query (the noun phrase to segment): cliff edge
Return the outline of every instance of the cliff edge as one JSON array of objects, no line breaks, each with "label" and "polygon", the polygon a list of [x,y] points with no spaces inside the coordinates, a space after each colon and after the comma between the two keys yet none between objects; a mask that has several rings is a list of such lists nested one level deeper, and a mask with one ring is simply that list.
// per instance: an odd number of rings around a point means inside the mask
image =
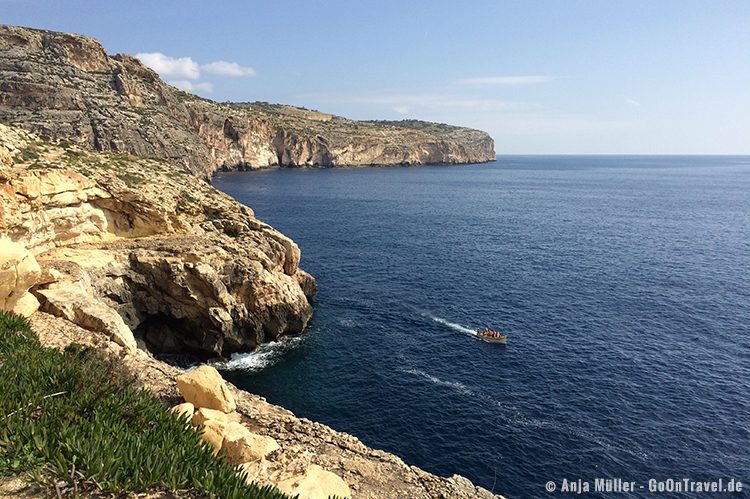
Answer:
[{"label": "cliff edge", "polygon": [[137,339],[156,352],[193,354],[205,358],[230,355],[234,351],[250,351],[260,343],[277,339],[280,335],[301,333],[313,313],[308,299],[317,291],[314,279],[299,268],[300,250],[292,240],[255,218],[251,210],[197,178],[162,160],[93,152],[65,142],[46,142],[30,132],[0,124],[0,264],[0,305],[28,316],[37,307],[94,331],[102,332],[124,347],[134,351]]},{"label": "cliff edge", "polygon": [[494,142],[486,132],[461,127],[416,121],[386,122],[356,121],[329,114],[288,106],[263,103],[217,103],[179,90],[164,83],[156,73],[131,56],[123,54],[109,56],[99,42],[85,36],[10,26],[0,26],[0,121],[34,131],[44,136],[62,138],[93,149],[168,159],[207,179],[216,169],[253,168],[276,166],[299,167],[328,167],[333,166],[447,164],[487,162],[495,159]]}]

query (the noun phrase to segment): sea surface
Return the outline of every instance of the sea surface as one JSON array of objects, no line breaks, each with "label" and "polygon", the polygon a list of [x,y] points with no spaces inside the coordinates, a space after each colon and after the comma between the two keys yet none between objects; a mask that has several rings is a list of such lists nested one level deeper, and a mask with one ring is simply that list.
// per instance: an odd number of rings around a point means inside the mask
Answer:
[{"label": "sea surface", "polygon": [[[313,322],[304,336],[264,346],[254,353],[236,356],[223,370],[232,382],[298,414],[360,437],[365,444],[399,454],[405,461],[445,477],[457,473],[510,498],[547,497],[545,482],[584,479],[620,478],[645,486],[634,494],[610,494],[605,497],[702,497],[706,494],[649,494],[648,479],[740,479],[750,491],[750,157],[542,156],[502,156],[495,162],[483,165],[302,170],[290,169],[218,174],[214,185],[254,209],[257,216],[292,237],[302,249],[302,267],[316,276],[319,286]],[[483,326],[497,327],[511,336],[506,347],[481,341],[472,332]]]}]

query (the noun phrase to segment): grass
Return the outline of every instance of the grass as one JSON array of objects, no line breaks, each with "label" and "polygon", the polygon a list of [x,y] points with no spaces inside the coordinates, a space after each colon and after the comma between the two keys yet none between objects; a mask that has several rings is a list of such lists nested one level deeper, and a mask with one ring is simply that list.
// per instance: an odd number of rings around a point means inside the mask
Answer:
[{"label": "grass", "polygon": [[26,319],[0,311],[0,475],[13,476],[23,473],[45,486],[64,481],[67,493],[93,492],[118,495],[143,491],[166,490],[190,497],[281,499],[287,497],[274,488],[246,485],[233,467],[214,457],[208,444],[201,441],[198,432],[168,410],[162,402],[145,390],[135,388],[134,379],[117,359],[73,343],[63,351],[42,347]]}]

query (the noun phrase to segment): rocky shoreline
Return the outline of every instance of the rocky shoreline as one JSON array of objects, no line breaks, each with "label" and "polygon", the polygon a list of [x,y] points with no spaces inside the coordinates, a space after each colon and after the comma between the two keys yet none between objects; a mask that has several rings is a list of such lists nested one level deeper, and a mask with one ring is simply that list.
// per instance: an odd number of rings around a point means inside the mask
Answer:
[{"label": "rocky shoreline", "polygon": [[[302,469],[314,464],[341,477],[351,489],[352,497],[366,499],[399,498],[428,499],[433,498],[502,498],[458,475],[447,478],[439,477],[407,464],[393,454],[367,447],[355,437],[332,429],[325,425],[295,416],[292,412],[269,403],[262,397],[241,390],[227,383],[236,404],[237,420],[254,432],[271,437],[278,442],[280,449],[268,463],[265,472],[267,476],[288,468]],[[87,345],[120,356],[127,367],[135,374],[143,385],[171,405],[183,402],[176,385],[176,378],[184,371],[158,360],[143,350],[129,351],[111,341],[104,335],[86,330],[61,318],[38,311],[30,318],[44,345],[63,348],[72,342]]]}]

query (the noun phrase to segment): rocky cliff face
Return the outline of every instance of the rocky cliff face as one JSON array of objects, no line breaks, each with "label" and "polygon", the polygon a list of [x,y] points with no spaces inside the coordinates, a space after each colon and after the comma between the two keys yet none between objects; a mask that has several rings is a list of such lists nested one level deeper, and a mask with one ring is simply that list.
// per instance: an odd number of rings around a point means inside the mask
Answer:
[{"label": "rocky cliff face", "polygon": [[244,104],[220,104],[182,92],[162,82],[156,73],[129,55],[109,56],[97,41],[84,36],[0,25],[0,121],[35,131],[45,136],[62,138],[93,149],[167,159],[180,164],[199,176],[207,177],[219,168],[249,168],[274,166],[409,165],[432,163],[467,163],[492,161],[495,157],[493,140],[485,132],[464,128],[420,122],[360,122],[298,108],[260,103]]},{"label": "rocky cliff face", "polygon": [[96,153],[66,143],[48,143],[25,131],[0,125],[0,268],[0,303],[28,314],[38,307],[91,330],[103,332],[116,342],[132,350],[137,346],[133,332],[155,352],[187,352],[207,357],[251,350],[260,342],[276,339],[279,335],[300,333],[313,313],[308,298],[316,292],[314,279],[299,268],[300,252],[294,241],[253,217],[253,212],[195,177],[161,160]]}]

